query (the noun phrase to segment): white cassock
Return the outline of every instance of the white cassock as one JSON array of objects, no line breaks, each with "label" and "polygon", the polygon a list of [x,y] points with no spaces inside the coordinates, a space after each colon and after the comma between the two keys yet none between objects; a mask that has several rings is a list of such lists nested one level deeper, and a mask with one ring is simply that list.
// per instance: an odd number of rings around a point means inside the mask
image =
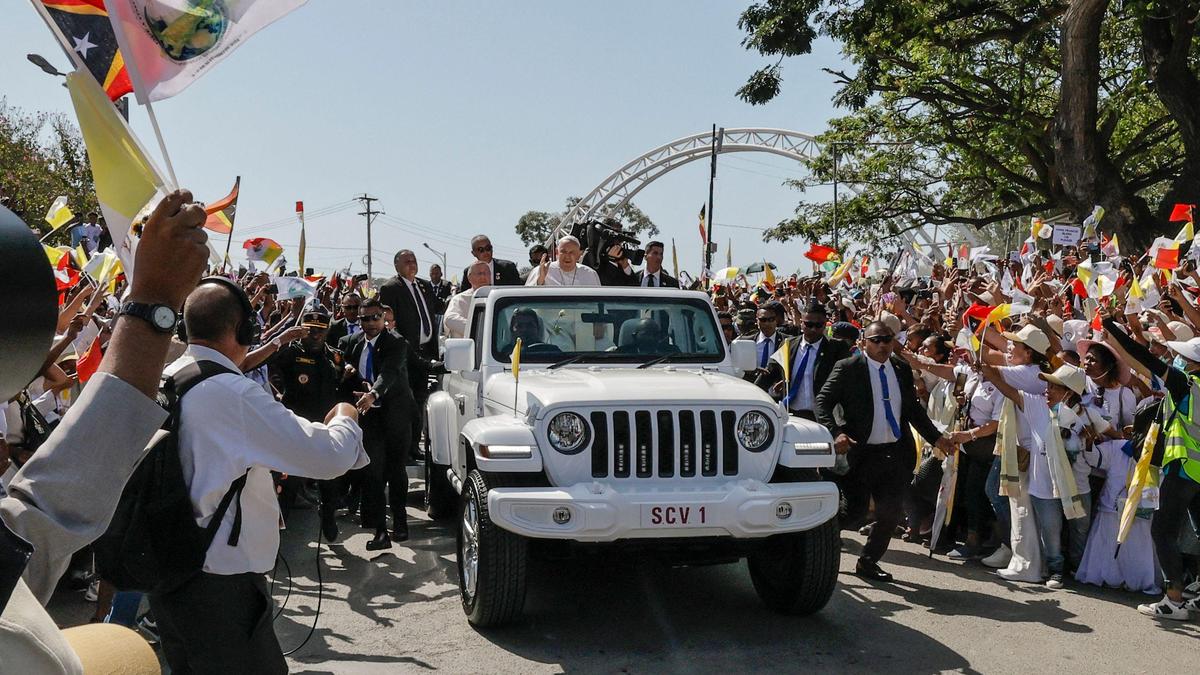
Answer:
[{"label": "white cassock", "polygon": [[[601,286],[597,272],[588,266],[581,264],[576,264],[575,269],[569,272],[563,272],[559,267],[558,260],[549,263],[544,286]],[[534,267],[530,272],[526,282],[526,286],[536,286],[539,272],[539,267]]]},{"label": "white cassock", "polygon": [[465,336],[465,332],[468,324],[470,309],[474,294],[474,289],[469,289],[451,297],[449,301],[442,321],[444,334],[449,338],[461,338]]}]

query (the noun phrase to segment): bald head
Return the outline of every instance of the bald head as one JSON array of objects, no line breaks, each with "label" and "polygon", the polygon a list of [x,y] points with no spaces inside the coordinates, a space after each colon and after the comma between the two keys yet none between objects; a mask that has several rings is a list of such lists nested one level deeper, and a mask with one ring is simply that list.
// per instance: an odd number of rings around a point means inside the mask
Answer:
[{"label": "bald head", "polygon": [[243,317],[241,301],[231,289],[216,283],[206,283],[198,286],[188,297],[184,306],[184,322],[189,343],[201,341],[205,342],[218,343],[228,340],[235,340],[236,329]]}]

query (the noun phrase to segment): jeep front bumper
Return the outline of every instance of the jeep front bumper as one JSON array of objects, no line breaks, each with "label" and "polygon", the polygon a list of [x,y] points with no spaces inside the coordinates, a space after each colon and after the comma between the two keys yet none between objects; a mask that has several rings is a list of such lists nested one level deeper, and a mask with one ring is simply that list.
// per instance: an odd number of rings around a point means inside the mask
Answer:
[{"label": "jeep front bumper", "polygon": [[757,538],[779,533],[804,531],[817,527],[837,515],[840,494],[834,484],[826,482],[783,483],[766,484],[755,480],[741,480],[727,484],[680,489],[673,486],[626,486],[603,482],[581,483],[566,487],[524,488],[494,488],[487,494],[490,519],[504,529],[527,537],[603,542],[625,539],[719,536]]}]

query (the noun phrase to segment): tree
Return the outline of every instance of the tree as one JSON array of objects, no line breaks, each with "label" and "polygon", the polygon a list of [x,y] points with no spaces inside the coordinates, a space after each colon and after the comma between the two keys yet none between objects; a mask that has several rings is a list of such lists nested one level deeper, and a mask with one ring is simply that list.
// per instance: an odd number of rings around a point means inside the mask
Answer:
[{"label": "tree", "polygon": [[32,227],[40,231],[50,229],[43,217],[56,196],[66,195],[72,211],[80,217],[90,211],[98,211],[90,167],[81,135],[64,114],[28,113],[8,105],[4,99],[0,99],[0,197],[5,205]]},{"label": "tree", "polygon": [[[516,232],[525,245],[546,242],[560,224],[563,216],[582,200],[578,197],[568,197],[564,211],[553,213],[538,211],[530,211],[521,216],[515,227]],[[614,218],[621,223],[625,232],[638,236],[653,236],[659,233],[657,226],[633,203],[629,202],[614,212],[606,212],[604,216]]]},{"label": "tree", "polygon": [[[819,156],[809,161],[810,177],[795,183],[802,190],[833,180],[835,155],[839,180],[858,190],[840,203],[836,216],[830,203],[801,203],[794,216],[766,234],[782,240],[799,234],[826,239],[836,228],[869,243],[924,224],[1010,225],[1036,214],[1068,214],[1079,221],[1098,203],[1107,209],[1102,228],[1119,232],[1123,241],[1143,243],[1166,228],[1149,207],[1180,179],[1189,161],[1179,119],[1164,103],[1159,88],[1181,95],[1174,83],[1147,85],[1147,22],[1164,22],[1158,2],[1124,2],[1113,9],[1108,1],[933,0],[916,4],[881,0],[767,0],[747,8],[739,20],[745,47],[779,59],[751,76],[737,94],[752,104],[764,103],[779,94],[784,57],[808,53],[817,34],[839,41],[854,71],[828,70],[841,86],[833,102],[850,113],[832,121]],[[1181,39],[1190,47],[1195,37],[1192,25],[1183,26],[1176,13],[1200,3],[1172,3],[1167,37],[1155,41],[1160,73],[1191,72],[1192,61],[1178,55]]]}]

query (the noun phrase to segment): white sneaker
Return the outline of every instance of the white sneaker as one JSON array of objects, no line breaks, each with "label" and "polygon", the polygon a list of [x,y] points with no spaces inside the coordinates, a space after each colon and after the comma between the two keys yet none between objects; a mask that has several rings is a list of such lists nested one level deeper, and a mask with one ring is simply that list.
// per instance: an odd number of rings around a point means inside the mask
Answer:
[{"label": "white sneaker", "polygon": [[1190,599],[1200,597],[1200,578],[1183,588],[1183,593],[1184,597]]},{"label": "white sneaker", "polygon": [[91,582],[85,592],[84,597],[87,602],[95,602],[98,600],[99,580],[98,578]]},{"label": "white sneaker", "polygon": [[1191,612],[1200,612],[1200,597],[1190,599],[1183,604],[1183,608],[1190,613]]},{"label": "white sneaker", "polygon": [[1001,545],[997,550],[990,555],[982,559],[981,563],[986,566],[991,568],[998,569],[1006,568],[1011,560],[1013,554],[1011,549],[1006,545]]},{"label": "white sneaker", "polygon": [[1160,619],[1181,620],[1187,620],[1190,615],[1188,607],[1183,604],[1176,604],[1164,596],[1159,602],[1150,604],[1143,604],[1138,606],[1138,611],[1145,615]]},{"label": "white sneaker", "polygon": [[1062,589],[1064,585],[1062,573],[1056,573],[1050,575],[1049,579],[1046,581],[1045,586],[1050,589]]}]

